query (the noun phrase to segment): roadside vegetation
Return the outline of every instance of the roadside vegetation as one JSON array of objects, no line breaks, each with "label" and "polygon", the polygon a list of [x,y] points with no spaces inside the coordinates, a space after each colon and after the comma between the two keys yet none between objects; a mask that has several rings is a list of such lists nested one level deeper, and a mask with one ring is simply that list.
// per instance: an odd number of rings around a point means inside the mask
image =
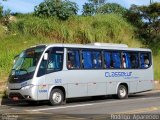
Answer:
[{"label": "roadside vegetation", "polygon": [[[79,43],[83,44],[95,42],[117,43],[121,43],[126,44],[130,47],[143,47],[152,48],[154,55],[154,62],[155,80],[160,80],[160,73],[159,69],[160,63],[159,64],[160,54],[160,39],[159,35],[160,25],[159,21],[158,21],[160,14],[154,10],[160,8],[160,4],[158,2],[151,6],[141,6],[141,7],[134,5],[128,10],[117,4],[106,3],[106,0],[100,0],[101,2],[97,0],[90,0],[83,5],[83,11],[82,15],[77,15],[78,10],[78,6],[73,2],[68,1],[64,2],[60,0],[59,1],[53,0],[46,0],[46,1],[35,7],[35,12],[28,14],[22,14],[18,13],[10,14],[9,11],[4,12],[1,6],[0,9],[0,59],[0,81],[6,80],[13,63],[14,56],[20,53],[24,49],[37,44],[54,43]],[[154,13],[149,12],[151,8]],[[144,17],[142,13],[147,13]],[[147,14],[150,18],[148,21],[148,19]]]}]

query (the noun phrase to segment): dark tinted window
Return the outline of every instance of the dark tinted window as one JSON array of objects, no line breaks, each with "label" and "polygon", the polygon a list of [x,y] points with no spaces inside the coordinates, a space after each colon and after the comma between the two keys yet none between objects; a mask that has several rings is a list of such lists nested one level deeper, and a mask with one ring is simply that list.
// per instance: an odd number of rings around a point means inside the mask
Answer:
[{"label": "dark tinted window", "polygon": [[90,51],[82,51],[82,64],[84,69],[89,69],[93,68],[92,61],[92,52]]},{"label": "dark tinted window", "polygon": [[73,49],[68,49],[67,54],[68,58],[67,59],[67,65],[68,69],[79,69],[81,65],[80,62],[80,57],[79,50]]},{"label": "dark tinted window", "polygon": [[98,69],[102,68],[102,59],[101,52],[99,51],[91,50],[93,51],[89,50],[86,50],[82,51],[82,67],[85,69]]},{"label": "dark tinted window", "polygon": [[102,52],[101,50],[85,49],[81,51],[82,50],[74,49],[68,49],[68,53],[67,64],[68,68],[73,69],[100,69],[104,68],[109,69],[131,69],[148,68],[151,64],[151,53],[149,52],[127,51],[121,51],[109,50],[107,51],[103,50],[103,58],[102,56]]},{"label": "dark tinted window", "polygon": [[130,53],[130,56],[131,68],[135,69],[133,68],[139,68],[139,57],[138,53]]},{"label": "dark tinted window", "polygon": [[48,55],[48,60],[46,60],[42,59],[38,72],[37,76],[39,77],[45,75],[47,73],[49,73],[62,70],[63,64],[63,58],[64,48],[60,48],[56,47],[55,48],[51,48],[45,53],[48,53],[49,57]]},{"label": "dark tinted window", "polygon": [[120,52],[114,51],[105,51],[104,54],[104,67],[107,68],[112,68],[116,69],[121,68],[121,56]]},{"label": "dark tinted window", "polygon": [[151,63],[151,54],[149,53],[140,53],[140,68],[146,68],[150,67]]},{"label": "dark tinted window", "polygon": [[46,60],[42,60],[39,68],[37,76],[39,77],[45,75],[46,73],[47,61]]},{"label": "dark tinted window", "polygon": [[112,57],[111,62],[111,66],[114,68],[121,68],[121,56],[119,52],[112,52],[111,59]]},{"label": "dark tinted window", "polygon": [[104,52],[104,68],[108,68],[108,69],[114,66],[111,66],[111,52]]},{"label": "dark tinted window", "polygon": [[64,49],[62,48],[56,48],[56,47],[52,49],[49,55],[49,58],[47,68],[47,72],[49,72],[49,73],[53,71],[58,71],[62,70],[63,64],[63,59]]},{"label": "dark tinted window", "polygon": [[132,69],[136,68],[139,68],[139,60],[138,53],[130,52],[123,52],[122,55],[122,68],[127,68],[129,69],[134,68]]},{"label": "dark tinted window", "polygon": [[95,51],[93,52],[92,53],[92,58],[93,64],[93,68],[102,68],[102,59],[101,52],[99,51]]}]

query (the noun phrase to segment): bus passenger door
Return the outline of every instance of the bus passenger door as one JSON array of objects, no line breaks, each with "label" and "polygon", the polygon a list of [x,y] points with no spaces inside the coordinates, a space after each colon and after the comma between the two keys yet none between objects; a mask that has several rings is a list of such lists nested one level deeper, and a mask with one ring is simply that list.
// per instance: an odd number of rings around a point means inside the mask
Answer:
[{"label": "bus passenger door", "polygon": [[38,96],[38,100],[47,100],[48,96],[48,86],[46,82],[46,77],[47,75],[46,74],[47,60],[46,60],[43,58],[40,65],[37,76],[38,80],[37,83],[38,81],[38,90],[37,94]]}]

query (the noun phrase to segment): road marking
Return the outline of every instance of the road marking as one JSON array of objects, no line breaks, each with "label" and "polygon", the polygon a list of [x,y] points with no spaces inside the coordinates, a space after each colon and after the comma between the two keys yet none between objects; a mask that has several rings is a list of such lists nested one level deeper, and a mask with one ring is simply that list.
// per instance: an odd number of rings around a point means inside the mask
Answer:
[{"label": "road marking", "polygon": [[99,115],[92,118],[94,120],[100,120],[104,119],[105,120],[106,119],[107,120],[108,116],[109,118],[110,120],[110,117],[109,117],[110,115],[106,115],[108,114],[104,115]]},{"label": "road marking", "polygon": [[52,115],[52,113],[48,113],[38,112],[33,112],[31,113],[27,112],[29,113],[23,112],[22,113],[16,112],[15,113],[13,112],[11,113],[5,113],[3,114],[14,115],[40,115],[38,114],[45,115]]},{"label": "road marking", "polygon": [[[62,114],[58,115],[54,115],[54,118],[57,120],[64,120],[62,119],[67,120],[76,120],[74,119],[78,120],[76,119],[80,120],[84,120],[84,118],[76,117],[68,115],[62,115],[64,114],[60,115]],[[52,115],[53,115],[53,114],[52,113]]]},{"label": "road marking", "polygon": [[59,109],[72,108],[79,107],[92,106],[94,104],[84,104],[82,105],[76,105],[70,106],[58,107],[46,108],[42,109],[28,110],[25,111],[32,111],[34,112],[39,111],[51,110],[53,110],[57,109],[55,110]]},{"label": "road marking", "polygon": [[133,110],[123,112],[113,113],[116,114],[134,114],[148,112],[160,110],[160,106],[151,106],[153,107],[144,108]]},{"label": "road marking", "polygon": [[[144,108],[132,110],[123,112],[112,113],[112,115],[116,114],[114,115],[119,114],[140,114],[141,113],[155,111],[160,110],[160,106],[151,106],[153,107]],[[105,115],[101,115],[93,117],[94,119],[95,120],[103,119],[107,119],[107,117],[109,117],[107,114]]]},{"label": "road marking", "polygon": [[24,111],[32,111],[34,112],[37,111],[43,111],[52,110],[63,109],[70,108],[83,107],[96,105],[105,104],[118,103],[131,102],[135,102],[143,100],[150,100],[159,99],[160,97],[156,97],[152,98],[141,98],[133,99],[119,100],[107,102],[96,103],[88,104],[74,105],[65,106],[59,107],[45,108],[41,109],[27,110]]},{"label": "road marking", "polygon": [[149,100],[160,99],[160,97],[154,97],[152,98],[141,98],[131,99],[117,100],[108,102],[94,103],[94,105],[102,104],[106,103],[110,103],[108,104],[113,103],[118,103],[131,102],[135,102],[145,100]]},{"label": "road marking", "polygon": [[60,116],[56,118],[56,120],[59,119],[60,120],[64,119],[65,120],[84,120],[86,118],[74,117],[70,117],[66,116],[68,117],[62,117]]}]

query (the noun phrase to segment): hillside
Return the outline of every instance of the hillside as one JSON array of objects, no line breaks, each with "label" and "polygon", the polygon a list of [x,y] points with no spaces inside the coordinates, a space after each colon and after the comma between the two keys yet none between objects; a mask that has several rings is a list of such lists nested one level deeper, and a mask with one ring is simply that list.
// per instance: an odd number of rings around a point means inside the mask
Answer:
[{"label": "hillside", "polygon": [[[119,16],[114,14],[110,14],[108,15],[101,15],[84,17],[82,16],[77,16],[73,17],[66,21],[61,21],[55,18],[46,18],[48,19],[35,17],[31,15],[18,15],[14,21],[11,21],[7,28],[3,27],[5,26],[0,25],[0,52],[1,50],[0,57],[0,80],[4,80],[8,74],[12,66],[14,56],[16,55],[22,50],[28,47],[36,44],[47,43],[81,43],[83,44],[93,42],[101,42],[122,43],[127,44],[131,47],[143,47],[142,43],[135,37],[136,35],[134,31],[136,29],[126,21],[126,20]],[[160,78],[159,74],[157,72],[156,75],[156,79]],[[155,62],[155,64],[158,59],[157,57]],[[156,69],[155,67],[155,71],[157,71]]]}]

